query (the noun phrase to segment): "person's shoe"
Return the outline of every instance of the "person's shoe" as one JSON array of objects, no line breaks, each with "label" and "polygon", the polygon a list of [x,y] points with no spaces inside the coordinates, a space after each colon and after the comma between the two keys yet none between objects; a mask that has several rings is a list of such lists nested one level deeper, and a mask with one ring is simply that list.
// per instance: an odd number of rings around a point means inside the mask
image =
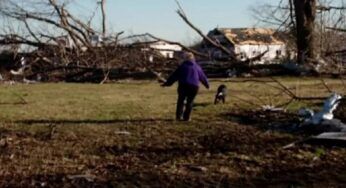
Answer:
[{"label": "person's shoe", "polygon": [[191,118],[187,119],[183,119],[183,121],[188,122],[192,121],[191,120]]}]

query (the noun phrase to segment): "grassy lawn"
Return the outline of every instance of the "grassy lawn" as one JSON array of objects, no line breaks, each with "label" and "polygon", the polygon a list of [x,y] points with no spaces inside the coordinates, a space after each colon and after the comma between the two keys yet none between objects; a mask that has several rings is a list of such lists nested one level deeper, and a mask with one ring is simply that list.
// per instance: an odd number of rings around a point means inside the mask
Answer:
[{"label": "grassy lawn", "polygon": [[[196,100],[191,122],[174,122],[175,104],[177,95],[175,86],[170,88],[161,88],[158,83],[151,81],[123,81],[118,83],[101,85],[85,84],[67,84],[63,83],[28,85],[1,85],[0,94],[0,186],[37,186],[60,187],[64,185],[68,187],[91,187],[95,186],[106,187],[153,187],[223,187],[234,186],[238,187],[251,186],[333,186],[346,184],[346,150],[341,148],[331,148],[303,145],[286,150],[281,147],[298,140],[303,136],[268,130],[230,120],[225,114],[243,109],[257,108],[265,104],[278,105],[290,99],[269,85],[251,82],[237,82],[241,79],[230,80],[212,80],[211,90],[201,89]],[[279,78],[283,83],[298,95],[314,97],[327,96],[328,92],[318,79]],[[217,86],[225,83],[229,89],[229,97],[226,105],[213,105],[213,99]],[[340,80],[326,80],[327,86],[345,95],[345,88]],[[287,107],[292,112],[303,106],[319,107],[312,103],[294,102]],[[20,104],[22,97],[27,104]]]}]

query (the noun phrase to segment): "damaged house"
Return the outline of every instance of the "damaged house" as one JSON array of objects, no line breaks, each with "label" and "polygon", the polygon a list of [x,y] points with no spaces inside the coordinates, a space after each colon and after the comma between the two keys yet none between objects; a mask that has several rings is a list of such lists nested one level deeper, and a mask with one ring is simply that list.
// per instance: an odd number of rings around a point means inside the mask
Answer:
[{"label": "damaged house", "polygon": [[[271,63],[276,60],[282,58],[286,56],[286,45],[284,41],[278,35],[273,29],[257,28],[216,28],[209,32],[208,36],[224,46],[236,55],[239,60],[244,60],[258,56],[264,54],[262,58],[256,63],[260,64],[267,63]],[[203,40],[201,47],[201,51],[210,55],[214,59],[219,60],[223,60],[228,58],[227,54],[225,54],[219,49],[218,49],[204,41]]]}]

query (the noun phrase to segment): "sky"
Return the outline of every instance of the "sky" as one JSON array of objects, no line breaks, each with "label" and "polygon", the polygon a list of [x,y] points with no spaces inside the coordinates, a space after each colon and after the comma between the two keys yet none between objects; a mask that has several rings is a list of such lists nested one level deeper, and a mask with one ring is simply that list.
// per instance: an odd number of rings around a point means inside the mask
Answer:
[{"label": "sky", "polygon": [[[107,0],[107,22],[109,31],[114,32],[125,31],[125,35],[135,34],[139,34],[148,32],[162,38],[180,42],[187,44],[191,44],[198,40],[198,35],[187,26],[176,13],[177,5],[174,0]],[[216,27],[252,27],[256,26],[257,22],[254,18],[250,9],[264,3],[271,4],[278,4],[279,0],[179,0],[182,6],[191,21],[199,28],[206,33],[210,30]],[[95,10],[96,0],[79,0],[74,8],[77,15],[81,16],[89,15]],[[100,25],[100,14],[96,15],[94,24]]]}]

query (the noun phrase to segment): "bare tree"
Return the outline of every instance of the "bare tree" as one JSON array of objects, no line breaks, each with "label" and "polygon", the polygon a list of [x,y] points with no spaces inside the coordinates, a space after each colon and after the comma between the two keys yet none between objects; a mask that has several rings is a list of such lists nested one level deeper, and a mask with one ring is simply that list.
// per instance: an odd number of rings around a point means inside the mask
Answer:
[{"label": "bare tree", "polygon": [[[338,52],[343,51],[344,36],[343,32],[345,25],[345,12],[346,8],[343,0],[283,0],[277,5],[270,5],[266,4],[261,6],[262,8],[253,9],[256,18],[261,23],[272,26],[276,26],[280,30],[286,33],[290,40],[288,43],[292,49],[297,51],[297,62],[304,65],[305,62],[320,62],[320,60],[326,58],[326,53],[329,54],[327,61],[330,65],[335,62],[330,57],[332,53],[330,52]],[[294,46],[289,44],[295,44]]]},{"label": "bare tree", "polygon": [[105,6],[106,0],[101,0],[99,3],[101,4],[102,20],[102,33],[104,37],[106,34],[106,17]]},{"label": "bare tree", "polygon": [[[91,27],[87,21],[79,19],[66,8],[69,2],[69,1],[48,0],[32,1],[23,2],[16,0],[8,0],[3,2],[0,8],[0,15],[2,16],[2,20],[9,20],[22,29],[11,33],[26,39],[21,42],[29,44],[51,40],[57,36],[62,35],[67,35],[73,42],[75,48],[79,50],[83,47],[90,47],[90,36],[97,33],[97,31]],[[101,10],[105,21],[105,9],[104,1],[102,0]],[[103,29],[102,33],[105,34],[106,30],[106,24],[103,20]],[[19,43],[19,40],[15,41]]]},{"label": "bare tree", "polygon": [[315,48],[315,33],[314,35],[315,29],[316,7],[316,0],[294,0],[295,14],[296,23],[297,37],[297,59],[298,63],[302,64],[306,62],[310,62],[314,60],[316,55]]}]

